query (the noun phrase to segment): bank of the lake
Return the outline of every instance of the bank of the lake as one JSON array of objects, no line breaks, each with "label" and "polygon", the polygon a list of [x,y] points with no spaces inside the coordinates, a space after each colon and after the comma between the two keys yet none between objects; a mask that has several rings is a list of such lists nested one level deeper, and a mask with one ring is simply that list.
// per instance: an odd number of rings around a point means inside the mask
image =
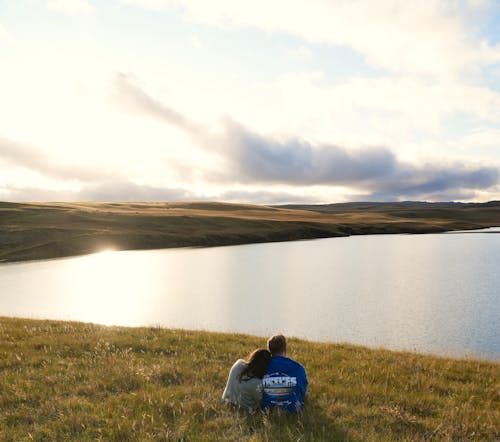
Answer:
[{"label": "bank of the lake", "polygon": [[250,416],[227,408],[219,402],[229,368],[236,359],[265,344],[264,338],[241,335],[148,328],[107,327],[82,323],[0,318],[0,440],[210,440],[313,440],[392,441],[439,440],[460,441],[499,440],[500,400],[499,393],[500,365],[492,362],[440,358],[432,356],[370,349],[351,345],[316,343],[293,339],[289,343],[290,355],[306,366],[310,382],[306,410],[299,416],[284,416],[275,413]]},{"label": "bank of the lake", "polygon": [[398,233],[430,233],[500,226],[500,201],[484,203],[357,203],[276,207],[210,202],[170,203],[20,203],[0,202],[0,262],[9,262],[63,257],[91,253],[105,249],[124,250],[153,249],[180,247],[200,247],[271,242],[356,235]]}]

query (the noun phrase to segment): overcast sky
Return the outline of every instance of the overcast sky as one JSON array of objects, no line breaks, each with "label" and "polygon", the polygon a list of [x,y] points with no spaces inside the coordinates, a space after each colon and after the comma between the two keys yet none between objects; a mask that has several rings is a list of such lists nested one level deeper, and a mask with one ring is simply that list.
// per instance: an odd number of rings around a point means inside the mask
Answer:
[{"label": "overcast sky", "polygon": [[0,0],[0,201],[66,201],[70,200],[121,201],[212,200],[264,203],[425,200],[430,201],[500,201],[500,2],[493,0],[429,0],[414,2],[399,0],[251,0]]}]

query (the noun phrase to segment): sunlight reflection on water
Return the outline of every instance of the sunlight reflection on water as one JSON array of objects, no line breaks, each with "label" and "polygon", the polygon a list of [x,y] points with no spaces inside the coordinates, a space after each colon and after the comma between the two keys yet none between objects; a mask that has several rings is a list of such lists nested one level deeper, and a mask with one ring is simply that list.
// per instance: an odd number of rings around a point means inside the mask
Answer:
[{"label": "sunlight reflection on water", "polygon": [[477,232],[467,235],[381,235],[198,249],[180,249],[120,252],[107,251],[82,257],[14,264],[0,265],[0,315],[87,321],[111,325],[150,325],[247,333],[265,336],[278,331],[312,340],[339,341],[449,355],[475,355],[498,358],[500,354],[499,330],[500,236]]}]

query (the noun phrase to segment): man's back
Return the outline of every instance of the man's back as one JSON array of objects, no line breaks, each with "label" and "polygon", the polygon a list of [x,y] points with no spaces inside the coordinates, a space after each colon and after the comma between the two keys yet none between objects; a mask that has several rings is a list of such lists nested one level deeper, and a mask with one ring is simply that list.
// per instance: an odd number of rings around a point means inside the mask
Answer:
[{"label": "man's back", "polygon": [[303,408],[303,399],[306,393],[308,383],[305,370],[303,366],[297,362],[284,356],[273,356],[262,381],[264,391],[262,408],[277,407],[283,408],[290,412],[295,412]]}]

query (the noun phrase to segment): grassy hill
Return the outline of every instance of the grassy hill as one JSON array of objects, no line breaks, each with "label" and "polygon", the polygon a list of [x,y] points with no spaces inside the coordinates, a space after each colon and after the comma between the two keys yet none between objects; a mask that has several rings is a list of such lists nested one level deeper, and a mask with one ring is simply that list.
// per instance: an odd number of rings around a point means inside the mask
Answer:
[{"label": "grassy hill", "polygon": [[394,233],[424,233],[500,226],[500,201],[482,204],[424,203],[357,203],[311,206],[286,206],[278,207],[204,202],[182,203],[41,203],[33,204],[0,202],[0,262],[50,258],[90,253],[104,249],[123,250],[194,246],[209,246],[319,238],[363,234]]},{"label": "grassy hill", "polygon": [[406,441],[497,441],[500,437],[500,365],[491,362],[448,359],[431,356],[371,349],[348,345],[315,343],[293,339],[289,341],[290,356],[305,364],[310,382],[305,411],[296,417],[276,413],[248,415],[225,406],[219,402],[230,366],[235,360],[264,345],[265,339],[251,336],[148,328],[107,327],[80,323],[0,318],[0,441],[89,440],[126,441],[168,440],[187,441]]}]

